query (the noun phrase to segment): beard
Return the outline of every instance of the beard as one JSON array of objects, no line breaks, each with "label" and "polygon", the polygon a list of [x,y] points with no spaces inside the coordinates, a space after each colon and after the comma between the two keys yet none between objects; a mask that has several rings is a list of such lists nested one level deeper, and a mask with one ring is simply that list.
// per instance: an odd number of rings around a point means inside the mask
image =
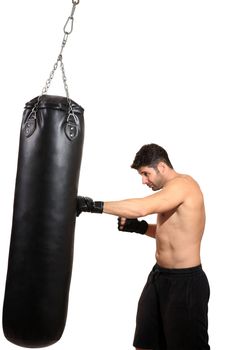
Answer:
[{"label": "beard", "polygon": [[157,179],[156,177],[155,182],[149,182],[147,186],[153,190],[151,191],[158,191],[162,189],[164,185],[164,180],[160,172],[156,167],[155,170],[157,175]]},{"label": "beard", "polygon": [[162,179],[157,179],[156,183],[151,182],[149,185],[149,186],[152,190],[153,191],[158,191],[162,189],[164,185],[164,183]]},{"label": "beard", "polygon": [[160,184],[156,184],[150,183],[152,184],[148,185],[149,189],[150,187],[152,191],[157,191],[161,190],[163,186]]},{"label": "beard", "polygon": [[158,191],[162,189],[162,186],[153,186],[151,187],[152,191]]}]

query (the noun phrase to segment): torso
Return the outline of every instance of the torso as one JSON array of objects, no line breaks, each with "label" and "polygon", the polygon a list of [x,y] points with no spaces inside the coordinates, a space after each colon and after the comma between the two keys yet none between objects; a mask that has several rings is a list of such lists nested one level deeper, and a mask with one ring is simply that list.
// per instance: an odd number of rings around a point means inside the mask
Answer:
[{"label": "torso", "polygon": [[190,177],[186,175],[181,175],[187,190],[184,200],[178,207],[168,212],[158,214],[157,219],[156,242],[156,259],[159,265],[168,268],[185,268],[199,265],[201,263],[200,254],[200,246],[205,224],[205,211],[203,197],[202,193],[197,183]]}]

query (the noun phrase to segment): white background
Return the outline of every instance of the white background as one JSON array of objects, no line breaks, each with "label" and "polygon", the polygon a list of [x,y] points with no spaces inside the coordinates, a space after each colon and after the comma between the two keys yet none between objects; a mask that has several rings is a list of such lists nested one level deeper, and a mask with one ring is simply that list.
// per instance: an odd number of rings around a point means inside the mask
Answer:
[{"label": "white background", "polygon": [[[232,1],[197,0],[193,1],[119,0],[81,0],[75,15],[74,30],[68,41],[64,55],[64,59],[71,97],[85,108],[86,133],[79,187],[79,194],[91,196],[96,200],[110,200],[149,195],[149,189],[143,187],[139,176],[130,167],[136,152],[143,144],[153,142],[166,147],[176,171],[191,174],[199,183],[205,196],[207,223],[202,246],[202,264],[208,276],[211,287],[211,297],[209,307],[209,330],[211,349],[215,350],[232,348],[232,314],[233,310],[232,261],[232,212],[233,190],[232,151],[233,147],[231,122],[233,111],[233,51],[232,46],[233,24],[233,8]],[[75,242],[74,261],[67,322],[63,336],[59,342],[50,348],[67,349],[73,347],[84,350],[95,349],[107,350],[132,349],[137,301],[148,274],[154,263],[155,242],[148,237],[118,232],[115,216],[84,214],[77,220]],[[57,57],[63,34],[63,26],[71,10],[71,1],[42,0],[38,1],[21,0],[17,1],[1,1],[0,9],[1,54],[0,58],[1,80],[1,125],[0,150],[1,172],[0,193],[1,213],[0,274],[0,307],[3,300],[11,226],[20,125],[25,102],[39,94]],[[48,93],[63,94],[59,71]],[[5,350],[18,348],[6,340],[0,330],[0,349]],[[149,223],[156,219],[150,217]]]}]

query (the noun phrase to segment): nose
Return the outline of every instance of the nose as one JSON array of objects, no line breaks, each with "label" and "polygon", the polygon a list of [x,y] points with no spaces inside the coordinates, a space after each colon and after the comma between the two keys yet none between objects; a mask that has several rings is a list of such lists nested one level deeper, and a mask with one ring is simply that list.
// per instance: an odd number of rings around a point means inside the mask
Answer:
[{"label": "nose", "polygon": [[144,176],[142,176],[142,184],[148,184],[148,179]]}]

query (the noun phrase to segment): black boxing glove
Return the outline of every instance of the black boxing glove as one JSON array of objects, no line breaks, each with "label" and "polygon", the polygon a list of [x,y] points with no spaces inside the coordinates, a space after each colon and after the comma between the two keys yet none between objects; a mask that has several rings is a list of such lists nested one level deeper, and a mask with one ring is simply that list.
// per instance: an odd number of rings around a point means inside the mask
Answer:
[{"label": "black boxing glove", "polygon": [[122,231],[139,233],[140,234],[145,234],[148,228],[148,223],[144,220],[140,221],[137,219],[126,219],[125,223],[123,224],[121,224],[121,219],[119,216],[118,221],[118,230]]},{"label": "black boxing glove", "polygon": [[103,212],[103,205],[104,203],[100,201],[93,201],[91,198],[87,197],[79,196],[77,197],[76,216],[79,216],[82,212],[101,213]]}]

